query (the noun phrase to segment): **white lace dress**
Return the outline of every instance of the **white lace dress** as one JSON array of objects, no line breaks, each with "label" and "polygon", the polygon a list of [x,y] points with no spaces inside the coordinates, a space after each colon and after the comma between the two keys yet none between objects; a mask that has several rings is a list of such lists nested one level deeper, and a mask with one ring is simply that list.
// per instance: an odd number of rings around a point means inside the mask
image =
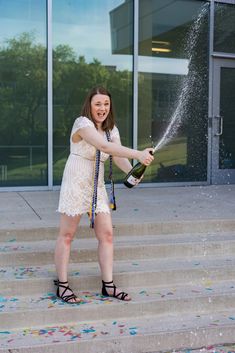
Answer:
[{"label": "white lace dress", "polygon": [[[63,175],[61,187],[58,211],[69,216],[73,216],[89,212],[92,200],[93,190],[93,183],[96,148],[89,144],[83,139],[76,143],[73,143],[72,136],[77,130],[90,126],[95,127],[92,121],[85,117],[80,117],[75,120],[70,137],[70,154],[66,163]],[[110,213],[109,202],[104,181],[104,162],[108,159],[109,155],[105,153],[101,152],[99,175],[97,193],[97,202],[96,213],[102,212],[106,213]],[[116,126],[110,132],[111,142],[114,137],[119,137],[119,132]],[[104,133],[104,138],[107,139],[105,132]]]}]

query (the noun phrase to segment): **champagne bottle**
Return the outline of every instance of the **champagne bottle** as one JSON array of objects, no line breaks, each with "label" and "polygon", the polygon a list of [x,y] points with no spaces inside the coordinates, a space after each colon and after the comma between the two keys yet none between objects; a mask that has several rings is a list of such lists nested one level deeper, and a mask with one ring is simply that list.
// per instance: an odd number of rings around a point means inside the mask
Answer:
[{"label": "champagne bottle", "polygon": [[139,161],[138,163],[134,165],[134,166],[131,170],[126,176],[124,180],[124,185],[128,187],[128,188],[132,188],[133,187],[137,184],[144,173],[146,169],[146,165],[142,164]]},{"label": "champagne bottle", "polygon": [[[147,166],[139,162],[138,163],[134,165],[134,166],[131,170],[126,176],[124,180],[124,185],[128,187],[128,188],[132,188],[133,187],[139,182],[145,171]],[[154,148],[154,150],[149,152],[152,156],[154,154],[155,150]]]}]

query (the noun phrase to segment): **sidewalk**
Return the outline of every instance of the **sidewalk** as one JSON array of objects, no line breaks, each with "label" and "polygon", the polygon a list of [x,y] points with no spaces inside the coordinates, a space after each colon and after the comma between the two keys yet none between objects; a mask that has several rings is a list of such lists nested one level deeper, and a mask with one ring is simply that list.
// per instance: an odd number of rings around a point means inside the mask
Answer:
[{"label": "sidewalk", "polygon": [[79,306],[66,304],[55,297],[53,282],[55,278],[54,254],[55,240],[58,234],[59,215],[56,211],[60,191],[14,192],[0,193],[0,286],[1,290],[0,297],[1,306],[0,315],[1,352],[16,351],[20,353],[109,352],[129,352],[225,353],[234,352],[235,308],[235,216],[235,185],[210,186],[116,189],[116,195],[118,210],[112,213],[115,237],[115,251],[114,272],[115,280],[132,295],[133,300],[128,303],[100,296],[100,274],[97,261],[97,243],[95,237],[90,237],[89,222],[85,214],[73,244],[69,274],[71,285],[85,300]]},{"label": "sidewalk", "polygon": [[[136,225],[146,223],[178,222],[187,221],[214,220],[235,220],[235,185],[220,185],[218,186],[201,186],[179,187],[149,188],[145,188],[137,187],[132,189],[116,188],[117,211],[113,212],[113,224],[117,226],[123,224],[131,224]],[[56,211],[59,197],[59,191],[26,191],[24,192],[6,192],[0,193],[0,230],[21,229],[28,229],[42,227],[58,227],[59,221],[59,215]],[[82,225],[89,225],[88,218],[84,215],[81,222]]]}]

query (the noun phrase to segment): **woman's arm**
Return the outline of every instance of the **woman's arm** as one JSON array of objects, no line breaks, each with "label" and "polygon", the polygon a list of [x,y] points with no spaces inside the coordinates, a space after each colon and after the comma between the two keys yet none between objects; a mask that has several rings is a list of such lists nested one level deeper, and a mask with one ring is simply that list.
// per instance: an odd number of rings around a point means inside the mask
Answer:
[{"label": "woman's arm", "polygon": [[93,127],[85,127],[76,131],[72,136],[72,140],[74,143],[78,142],[82,138],[88,143],[92,145],[97,149],[101,150],[101,151],[112,155],[116,157],[135,159],[139,160],[142,164],[148,165],[152,162],[153,158],[149,151],[153,151],[153,148],[149,148],[142,151],[139,151],[134,149],[128,148],[116,143],[106,141],[100,133]]},{"label": "woman's arm", "polygon": [[130,162],[127,158],[118,157],[114,157],[113,159],[115,164],[116,164],[117,167],[125,173],[128,174],[129,172],[132,168],[133,167]]},{"label": "woman's arm", "polygon": [[[123,171],[123,172],[127,174],[132,168],[132,166],[128,158],[116,157],[117,156],[113,157],[114,162],[119,169]],[[112,137],[112,142],[113,142],[119,145],[122,145],[120,138],[119,133],[115,135],[117,136]]]}]

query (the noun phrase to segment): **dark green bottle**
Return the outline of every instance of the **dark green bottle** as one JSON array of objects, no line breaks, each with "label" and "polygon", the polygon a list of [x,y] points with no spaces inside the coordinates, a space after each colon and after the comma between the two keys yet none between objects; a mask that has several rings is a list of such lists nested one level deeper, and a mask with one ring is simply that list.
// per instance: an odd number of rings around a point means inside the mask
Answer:
[{"label": "dark green bottle", "polygon": [[126,176],[124,180],[124,185],[130,188],[134,187],[140,179],[144,173],[146,169],[146,165],[142,164],[139,161],[131,170]]}]

